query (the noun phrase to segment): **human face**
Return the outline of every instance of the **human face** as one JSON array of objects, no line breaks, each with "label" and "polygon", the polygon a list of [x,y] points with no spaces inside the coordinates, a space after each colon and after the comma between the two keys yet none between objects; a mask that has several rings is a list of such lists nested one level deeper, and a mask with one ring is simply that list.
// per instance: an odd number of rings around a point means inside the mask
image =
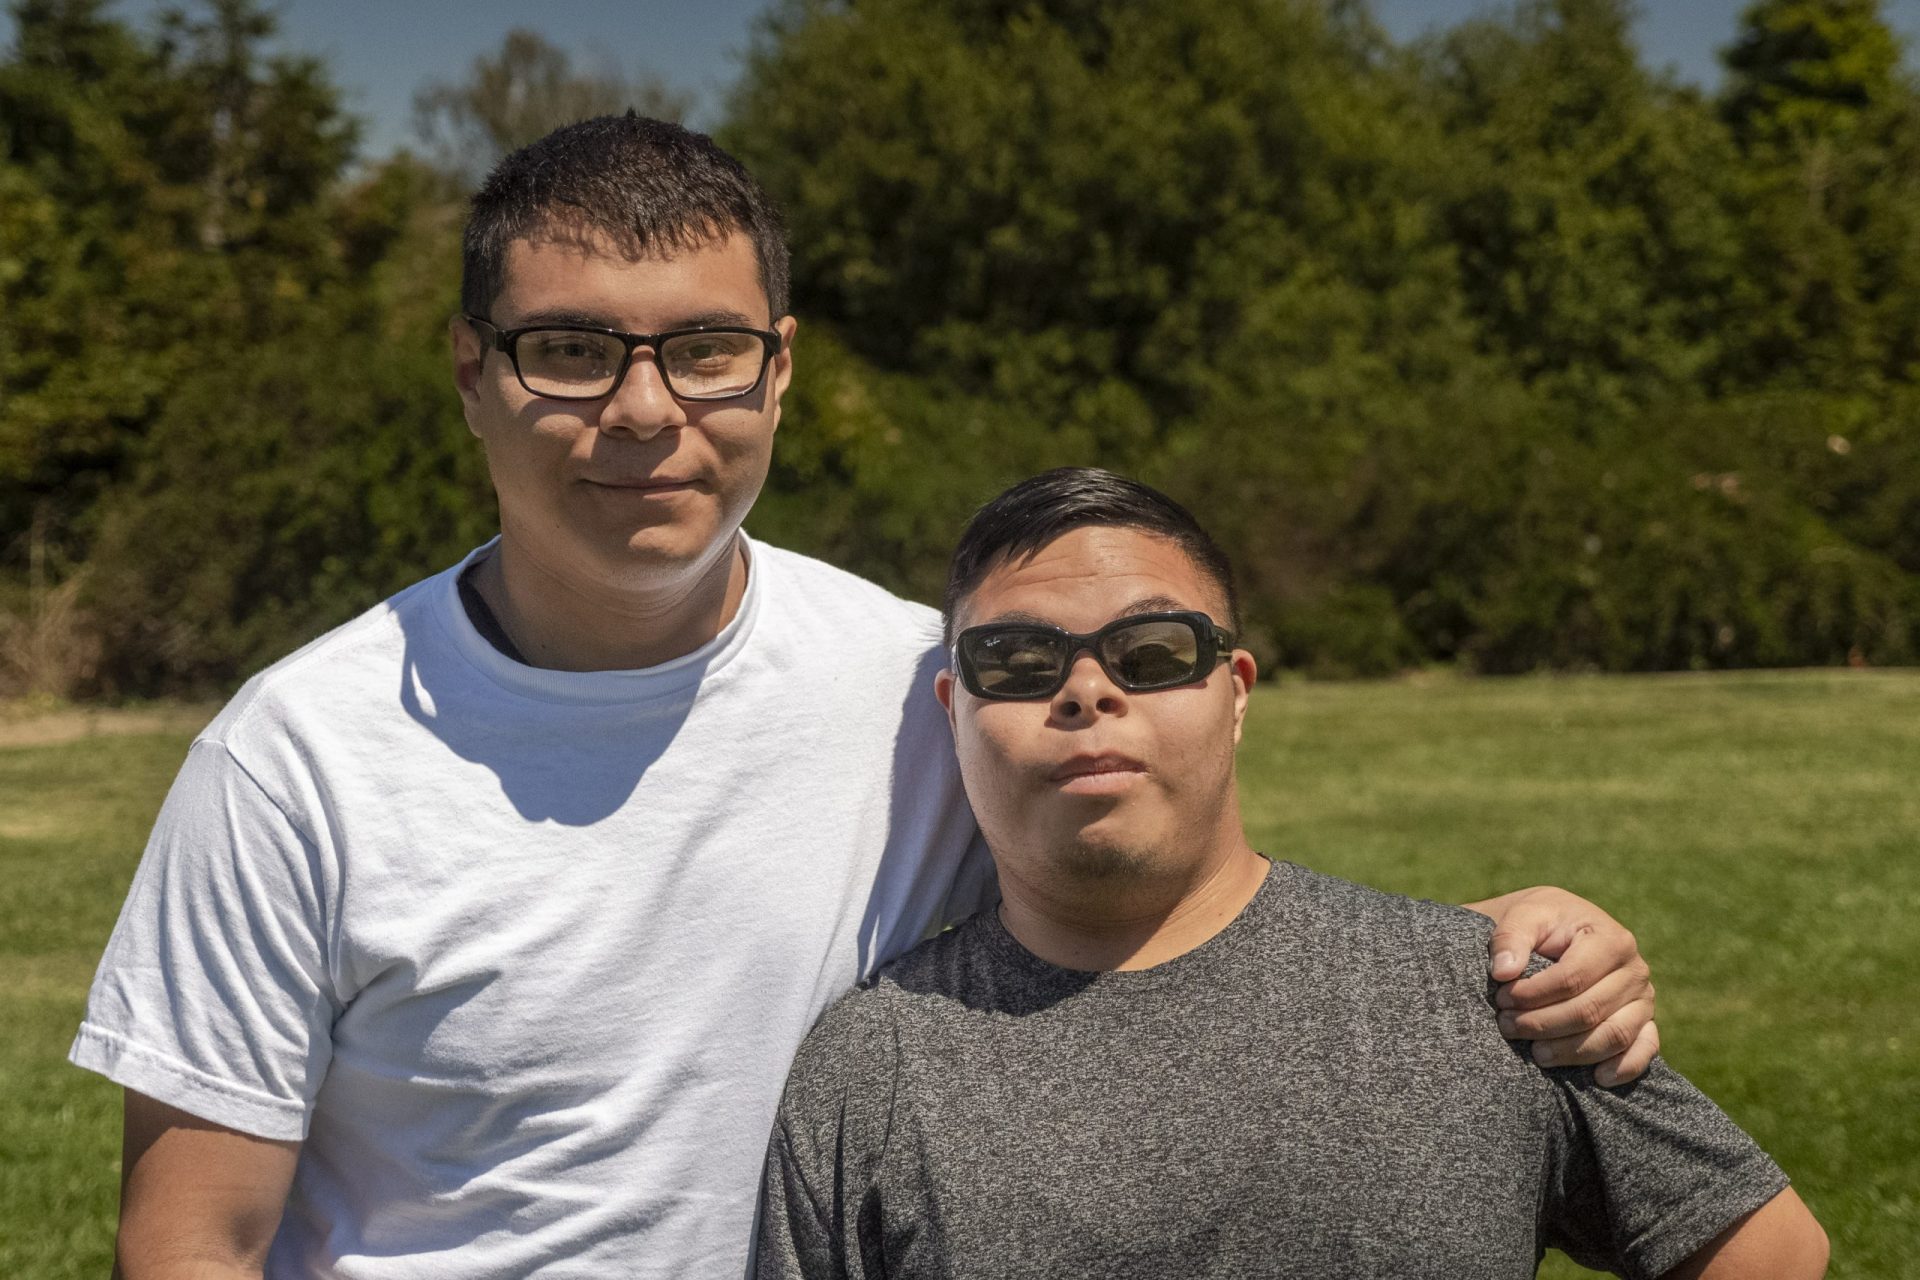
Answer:
[{"label": "human face", "polygon": [[711,573],[726,561],[733,537],[766,479],[782,395],[790,379],[793,319],[770,317],[751,241],[737,234],[667,256],[635,256],[602,234],[557,227],[507,248],[503,286],[485,318],[502,330],[543,323],[576,324],[647,333],[717,324],[777,329],[784,343],[756,392],[726,401],[682,402],[668,392],[647,349],[638,351],[620,387],[596,401],[562,401],[538,397],[521,386],[505,353],[487,350],[465,321],[454,321],[456,377],[469,427],[484,445],[500,508],[503,539],[550,576],[583,588],[672,588],[678,581]]},{"label": "human face", "polygon": [[[1090,652],[1078,654],[1064,686],[1050,698],[1021,701],[982,700],[965,691],[949,670],[936,680],[936,693],[948,709],[968,797],[1005,875],[1033,876],[1181,875],[1219,850],[1223,836],[1239,834],[1233,758],[1255,669],[1251,655],[1236,649],[1228,662],[1193,684],[1131,694],[1114,683]],[[1170,540],[1134,529],[1094,526],[1071,530],[1027,558],[1000,563],[960,606],[964,627],[999,621],[1035,621],[1087,634],[1124,615],[1167,610],[1197,610],[1224,621],[1227,610],[1218,590],[1185,552]]]}]

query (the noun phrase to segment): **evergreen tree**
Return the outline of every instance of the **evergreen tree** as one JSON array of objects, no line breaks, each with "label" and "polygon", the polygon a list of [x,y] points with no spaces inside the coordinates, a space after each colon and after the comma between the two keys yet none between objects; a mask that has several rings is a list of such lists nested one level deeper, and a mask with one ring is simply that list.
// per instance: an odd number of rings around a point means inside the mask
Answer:
[{"label": "evergreen tree", "polygon": [[1723,54],[1728,73],[1723,110],[1744,141],[1776,141],[1841,135],[1894,91],[1900,53],[1898,40],[1882,18],[1880,0],[1755,0],[1743,12],[1738,40]]}]

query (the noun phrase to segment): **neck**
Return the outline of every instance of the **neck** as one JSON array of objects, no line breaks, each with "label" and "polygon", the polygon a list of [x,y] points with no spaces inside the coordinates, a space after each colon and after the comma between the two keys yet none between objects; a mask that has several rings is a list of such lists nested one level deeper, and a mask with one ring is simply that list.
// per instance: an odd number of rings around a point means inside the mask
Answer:
[{"label": "neck", "polygon": [[631,670],[656,666],[692,652],[716,637],[737,614],[745,589],[748,570],[743,546],[737,534],[701,563],[665,581],[610,589],[604,580],[569,571],[527,551],[518,541],[505,533],[495,552],[475,570],[474,584],[518,650],[533,667],[568,671]]},{"label": "neck", "polygon": [[1008,931],[1035,956],[1063,968],[1087,971],[1130,971],[1150,968],[1197,948],[1227,927],[1251,901],[1271,866],[1237,831],[1208,858],[1162,875],[1111,875],[1095,879],[1057,874],[1027,875],[998,858],[1002,893],[1001,918]]}]

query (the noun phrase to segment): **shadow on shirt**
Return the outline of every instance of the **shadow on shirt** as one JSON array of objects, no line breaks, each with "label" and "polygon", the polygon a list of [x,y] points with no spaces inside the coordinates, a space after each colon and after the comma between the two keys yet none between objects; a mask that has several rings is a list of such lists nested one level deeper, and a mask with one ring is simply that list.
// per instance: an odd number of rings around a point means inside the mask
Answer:
[{"label": "shadow on shirt", "polygon": [[[455,673],[447,668],[465,662],[442,637],[419,637],[416,630],[440,624],[426,609],[401,612],[406,639],[399,696],[404,711],[458,758],[483,766],[497,778],[501,791],[524,820],[584,828],[606,819],[626,804],[649,769],[664,755],[683,727],[707,671],[704,661],[677,670],[687,678],[668,696],[630,703],[544,700],[501,687],[471,668]],[[604,744],[618,741],[620,750],[605,749]]]}]

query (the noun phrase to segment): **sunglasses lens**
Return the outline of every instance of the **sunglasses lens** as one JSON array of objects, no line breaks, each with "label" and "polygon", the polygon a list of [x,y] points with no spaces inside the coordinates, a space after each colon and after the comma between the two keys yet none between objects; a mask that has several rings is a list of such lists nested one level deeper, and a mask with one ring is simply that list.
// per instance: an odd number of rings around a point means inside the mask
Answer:
[{"label": "sunglasses lens", "polygon": [[1168,687],[1189,682],[1198,677],[1200,661],[1200,637],[1190,623],[1172,619],[1157,619],[1118,629],[1106,637],[1101,645],[1103,661],[1110,672],[1127,687],[1136,690]]},{"label": "sunglasses lens", "polygon": [[1040,630],[1006,629],[964,636],[967,662],[983,696],[1003,698],[1029,698],[1048,694],[1060,680],[1065,640],[1056,634]]}]

